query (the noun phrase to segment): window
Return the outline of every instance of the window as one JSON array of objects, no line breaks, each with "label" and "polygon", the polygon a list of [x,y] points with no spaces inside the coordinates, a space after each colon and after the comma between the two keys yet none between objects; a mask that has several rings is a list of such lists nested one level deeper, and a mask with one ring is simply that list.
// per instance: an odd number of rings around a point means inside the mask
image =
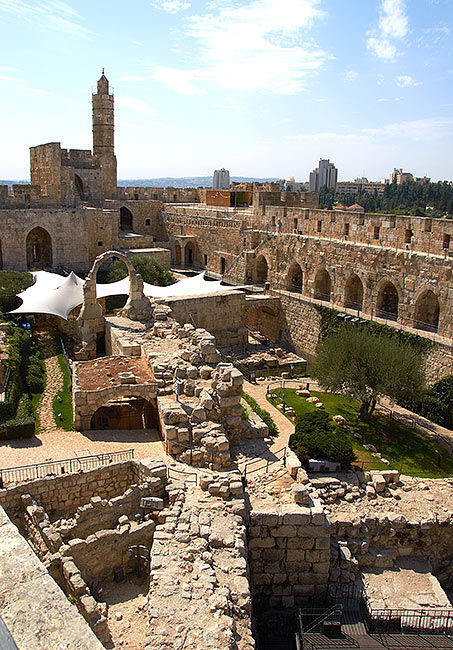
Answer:
[{"label": "window", "polygon": [[391,216],[390,219],[390,228],[395,228],[396,226],[396,218],[395,216]]},{"label": "window", "polygon": [[137,193],[136,192],[134,196],[135,200],[139,200],[139,194]]},{"label": "window", "polygon": [[207,266],[208,262],[208,257],[205,253],[204,258],[204,266]]},{"label": "window", "polygon": [[102,241],[98,241],[97,245],[99,246],[97,247],[101,247],[103,246],[103,242]]},{"label": "window", "polygon": [[360,225],[364,225],[365,219],[364,220],[364,215],[359,215],[358,224]]},{"label": "window", "polygon": [[225,273],[226,265],[226,259],[223,257],[221,257],[221,274],[223,274]]},{"label": "window", "polygon": [[380,227],[378,226],[374,226],[374,231],[373,238],[377,240],[378,238],[379,240],[380,232]]},{"label": "window", "polygon": [[348,236],[349,234],[349,223],[345,223],[343,228],[343,232],[344,236]]},{"label": "window", "polygon": [[413,234],[413,233],[411,229],[406,229],[405,232],[405,243],[410,245]]},{"label": "window", "polygon": [[443,249],[449,249],[450,247],[450,242],[451,236],[448,234],[444,234],[443,237]]},{"label": "window", "polygon": [[148,217],[145,221],[145,225],[148,226],[152,225],[151,224],[151,221]]},{"label": "window", "polygon": [[319,220],[317,222],[317,232],[320,233],[322,232],[322,222],[323,221]]},{"label": "window", "polygon": [[157,200],[158,196],[155,192],[153,195],[153,199],[156,200]]},{"label": "window", "polygon": [[432,228],[432,223],[431,219],[426,219],[424,225],[424,231],[427,232],[431,232]]},{"label": "window", "polygon": [[336,217],[334,213],[332,211],[331,216],[331,223],[335,223]]},{"label": "window", "polygon": [[294,233],[297,233],[298,229],[298,219],[296,218],[294,218]]}]

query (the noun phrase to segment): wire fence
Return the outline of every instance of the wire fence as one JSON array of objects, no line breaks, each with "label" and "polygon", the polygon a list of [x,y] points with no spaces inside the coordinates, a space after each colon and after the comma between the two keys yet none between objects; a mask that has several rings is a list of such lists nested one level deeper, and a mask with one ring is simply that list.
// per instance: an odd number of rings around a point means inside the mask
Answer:
[{"label": "wire fence", "polygon": [[272,467],[277,463],[282,463],[284,468],[287,451],[287,447],[285,446],[274,452],[269,452],[269,456],[260,456],[245,464],[241,469],[241,474],[245,480],[255,473],[260,472],[266,474],[268,474],[271,467]]},{"label": "wire fence", "polygon": [[120,451],[100,454],[96,454],[60,460],[51,460],[40,463],[9,468],[0,470],[0,483],[4,486],[13,483],[20,483],[47,477],[52,476],[83,471],[87,471],[113,463],[132,460],[134,456],[134,449],[130,449]]}]

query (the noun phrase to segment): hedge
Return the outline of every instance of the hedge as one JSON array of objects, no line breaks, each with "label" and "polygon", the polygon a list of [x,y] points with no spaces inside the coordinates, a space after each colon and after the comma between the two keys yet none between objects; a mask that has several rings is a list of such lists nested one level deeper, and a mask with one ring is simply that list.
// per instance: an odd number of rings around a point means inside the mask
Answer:
[{"label": "hedge", "polygon": [[317,411],[298,417],[294,433],[289,437],[289,446],[303,463],[310,457],[326,458],[331,461],[338,462],[348,466],[356,459],[350,438],[346,431],[335,423],[326,412]]},{"label": "hedge", "polygon": [[277,426],[273,420],[271,414],[267,411],[261,408],[261,407],[255,399],[243,391],[242,397],[249,405],[253,410],[263,421],[268,427],[270,437],[271,436],[279,436],[279,431]]},{"label": "hedge", "polygon": [[0,426],[0,438],[5,439],[26,438],[34,436],[35,432],[35,423],[31,401],[28,395],[23,395],[19,401],[15,418],[3,422]]}]

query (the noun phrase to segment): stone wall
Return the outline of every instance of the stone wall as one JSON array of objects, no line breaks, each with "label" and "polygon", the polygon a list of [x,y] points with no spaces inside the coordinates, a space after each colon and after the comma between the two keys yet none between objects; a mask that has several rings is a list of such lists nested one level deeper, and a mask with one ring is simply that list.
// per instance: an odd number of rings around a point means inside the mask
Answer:
[{"label": "stone wall", "polygon": [[45,567],[0,507],[0,604],[0,613],[20,650],[48,650],[54,648],[66,647],[75,650],[103,650],[104,647],[77,611],[51,577]]},{"label": "stone wall", "polygon": [[83,471],[73,474],[64,474],[58,477],[52,476],[20,484],[0,490],[0,504],[14,520],[21,517],[21,495],[27,493],[36,498],[52,518],[70,515],[76,511],[79,506],[89,503],[90,499],[95,496],[99,496],[104,499],[110,499],[124,493],[129,486],[136,482],[137,470],[137,461],[124,461],[126,462],[115,463],[89,471]]},{"label": "stone wall", "polygon": [[318,311],[311,305],[300,299],[300,296],[289,292],[279,291],[278,294],[281,303],[280,320],[279,327],[281,331],[281,339],[296,349],[296,352],[301,353],[310,360],[314,358],[318,341],[320,329],[320,316]]},{"label": "stone wall", "polygon": [[252,505],[248,528],[248,554],[250,573],[251,591],[256,602],[268,607],[289,607],[305,605],[315,598],[321,599],[327,590],[330,564],[330,526],[320,503],[316,500],[311,507],[301,506],[295,503],[276,506]]},{"label": "stone wall", "polygon": [[234,291],[226,291],[220,295],[190,296],[178,298],[168,298],[162,301],[172,310],[172,315],[180,324],[191,323],[198,328],[203,328],[215,335],[217,347],[232,346],[243,346],[247,339],[247,332],[244,326],[244,316],[246,308],[246,298],[244,292]]},{"label": "stone wall", "polygon": [[433,383],[442,377],[453,373],[453,346],[440,342],[436,342],[426,356],[425,367],[427,380],[429,384]]}]

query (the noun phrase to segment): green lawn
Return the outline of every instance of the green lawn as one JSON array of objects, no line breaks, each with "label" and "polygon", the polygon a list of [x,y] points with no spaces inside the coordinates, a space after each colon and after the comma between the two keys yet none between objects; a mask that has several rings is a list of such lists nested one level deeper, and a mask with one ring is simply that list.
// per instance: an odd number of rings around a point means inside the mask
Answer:
[{"label": "green lawn", "polygon": [[[324,393],[312,391],[311,394],[319,398],[324,405],[326,410],[331,416],[339,414],[346,418],[350,432],[361,435],[361,439],[352,438],[355,452],[358,458],[357,464],[365,463],[364,469],[383,469],[387,467],[365,449],[362,444],[373,444],[383,457],[390,461],[390,467],[399,470],[404,474],[429,478],[436,478],[453,475],[453,459],[444,448],[433,440],[379,413],[374,415],[369,423],[360,422],[357,417],[359,403],[338,394]],[[315,406],[296,394],[296,390],[288,388],[284,390],[286,404],[294,408],[298,417],[310,411],[317,410]],[[441,468],[437,466],[438,460],[436,450],[441,454]],[[269,399],[275,404],[276,400]]]},{"label": "green lawn", "polygon": [[58,339],[56,339],[55,344],[59,352],[58,357],[58,361],[63,377],[63,385],[61,390],[57,394],[53,402],[53,414],[56,425],[67,431],[72,430],[73,426],[72,394],[70,388],[70,377],[68,368]]}]

